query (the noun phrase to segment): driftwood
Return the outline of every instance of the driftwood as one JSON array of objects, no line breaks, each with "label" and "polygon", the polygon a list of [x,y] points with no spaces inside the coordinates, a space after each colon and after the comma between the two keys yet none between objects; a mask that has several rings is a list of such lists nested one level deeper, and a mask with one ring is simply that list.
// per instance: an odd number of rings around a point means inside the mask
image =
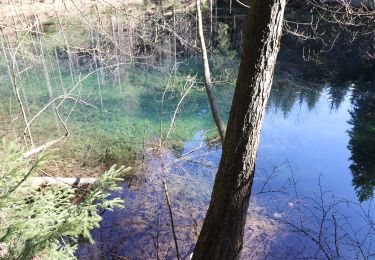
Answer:
[{"label": "driftwood", "polygon": [[44,185],[59,186],[79,186],[84,185],[93,184],[99,180],[97,178],[85,177],[68,178],[60,177],[33,177],[28,180],[28,184],[29,182],[31,186],[40,186]]}]

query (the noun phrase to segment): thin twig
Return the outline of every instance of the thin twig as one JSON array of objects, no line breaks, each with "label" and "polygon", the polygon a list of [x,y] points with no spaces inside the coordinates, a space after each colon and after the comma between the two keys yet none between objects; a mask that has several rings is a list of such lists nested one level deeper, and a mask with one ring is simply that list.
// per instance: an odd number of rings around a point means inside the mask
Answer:
[{"label": "thin twig", "polygon": [[170,125],[165,139],[167,140],[172,131],[175,124],[176,117],[179,111],[181,105],[183,101],[191,89],[194,85],[195,76],[191,79],[186,81],[185,86],[190,83],[190,85],[183,95],[181,97],[177,105],[170,123]]},{"label": "thin twig", "polygon": [[168,190],[166,182],[164,178],[162,179],[164,191],[166,198],[167,203],[169,211],[170,219],[172,230],[174,240],[176,251],[177,258],[178,260],[182,259],[180,257],[178,246],[177,237],[175,231],[175,227],[173,217],[172,210],[168,193]]}]

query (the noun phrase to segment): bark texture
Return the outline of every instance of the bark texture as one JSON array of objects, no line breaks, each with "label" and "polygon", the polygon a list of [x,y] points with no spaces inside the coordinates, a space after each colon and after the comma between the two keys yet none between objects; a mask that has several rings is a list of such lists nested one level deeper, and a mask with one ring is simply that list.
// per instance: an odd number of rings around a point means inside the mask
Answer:
[{"label": "bark texture", "polygon": [[215,182],[209,208],[193,255],[193,259],[238,259],[242,248],[244,229],[253,179],[261,126],[270,92],[273,78],[273,74],[280,42],[285,4],[286,0],[253,0],[245,32],[243,51],[225,139],[223,146],[223,152]]}]

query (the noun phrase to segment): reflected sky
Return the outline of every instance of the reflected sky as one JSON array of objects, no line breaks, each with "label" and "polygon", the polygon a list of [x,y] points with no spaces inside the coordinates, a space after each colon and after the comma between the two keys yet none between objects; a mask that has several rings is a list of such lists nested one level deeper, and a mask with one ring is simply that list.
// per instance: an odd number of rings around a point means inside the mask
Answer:
[{"label": "reflected sky", "polygon": [[[315,197],[319,192],[319,178],[323,191],[331,191],[330,196],[340,197],[353,201],[358,201],[352,182],[352,175],[349,167],[351,154],[347,147],[350,139],[348,133],[350,128],[351,90],[346,94],[338,106],[333,109],[330,102],[332,89],[323,86],[314,104],[297,97],[286,114],[284,107],[271,102],[267,110],[262,130],[252,200],[249,211],[249,221],[246,226],[243,259],[251,255],[259,243],[268,248],[258,252],[260,256],[268,255],[270,259],[279,259],[279,254],[285,254],[287,260],[299,256],[312,256],[318,251],[316,245],[307,238],[289,230],[279,230],[279,220],[296,221],[295,209],[298,202],[291,192],[294,187],[289,187],[288,194],[274,193],[258,194],[264,183],[263,175],[272,172],[273,167],[284,166],[279,168],[280,174],[270,182],[273,187],[280,187],[293,175],[301,202],[305,203],[309,201],[306,197]],[[96,244],[92,246],[81,245],[78,255],[83,259],[96,258],[108,259],[109,254],[132,257],[145,257],[156,258],[155,237],[159,234],[161,250],[168,252],[166,258],[172,258],[175,254],[169,238],[168,213],[165,207],[163,191],[159,182],[164,177],[167,181],[173,202],[173,209],[181,251],[185,256],[191,253],[194,247],[196,225],[201,224],[208,205],[216,171],[220,160],[221,150],[220,146],[205,146],[205,129],[198,129],[189,141],[185,142],[181,150],[173,152],[167,150],[162,152],[163,164],[153,150],[147,154],[145,166],[139,169],[136,184],[126,185],[119,195],[125,200],[125,209],[105,213],[101,228],[93,232]],[[355,213],[354,207],[338,206],[332,214],[345,214],[353,223],[353,228],[361,228],[363,224],[361,217]],[[305,216],[305,224],[314,235],[318,230],[310,211],[314,204],[307,203],[302,211]],[[341,252],[344,256],[353,257],[350,247],[342,246]],[[195,115],[207,121],[207,110],[201,110]],[[203,145],[204,147],[180,160],[178,157]],[[271,95],[273,100],[280,90],[276,85]],[[332,229],[328,222],[327,227],[328,234]],[[328,196],[325,203],[331,203]],[[265,236],[269,242],[262,242]],[[285,166],[286,160],[291,168]],[[271,226],[272,232],[267,234]],[[326,234],[328,239],[333,238]]]},{"label": "reflected sky", "polygon": [[[351,176],[349,168],[350,163],[348,159],[350,156],[350,152],[347,148],[349,138],[347,131],[350,127],[347,121],[351,118],[348,111],[351,107],[349,95],[347,95],[338,110],[332,110],[329,103],[329,97],[327,90],[323,90],[319,99],[311,110],[305,103],[295,102],[287,116],[284,116],[284,112],[280,109],[271,105],[266,114],[262,129],[260,145],[258,156],[258,168],[266,167],[270,163],[276,165],[283,163],[286,160],[290,161],[299,180],[301,188],[308,192],[312,190],[311,183],[316,184],[320,174],[322,175],[322,181],[327,189],[334,190],[337,195],[352,198],[355,194],[351,185]],[[273,92],[278,92],[277,87]]]}]

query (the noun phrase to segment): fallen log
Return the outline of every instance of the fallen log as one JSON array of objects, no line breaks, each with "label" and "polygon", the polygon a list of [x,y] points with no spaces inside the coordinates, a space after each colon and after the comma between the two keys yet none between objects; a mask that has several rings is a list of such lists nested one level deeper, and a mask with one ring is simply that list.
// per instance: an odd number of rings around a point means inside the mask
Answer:
[{"label": "fallen log", "polygon": [[93,184],[97,182],[99,178],[83,177],[70,178],[58,177],[33,177],[28,180],[28,183],[32,186],[41,186],[45,185],[56,186],[79,186]]}]

